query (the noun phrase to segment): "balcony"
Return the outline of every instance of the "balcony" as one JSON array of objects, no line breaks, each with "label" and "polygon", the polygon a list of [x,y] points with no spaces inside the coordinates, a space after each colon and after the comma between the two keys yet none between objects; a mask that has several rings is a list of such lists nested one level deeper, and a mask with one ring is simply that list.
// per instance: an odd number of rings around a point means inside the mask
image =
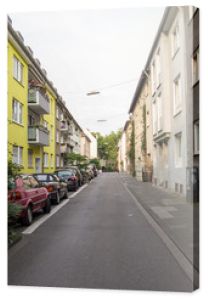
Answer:
[{"label": "balcony", "polygon": [[50,110],[50,105],[47,96],[42,92],[41,92],[40,88],[34,87],[32,88],[30,88],[28,94],[28,107],[33,111],[38,114],[49,114]]},{"label": "balcony", "polygon": [[48,146],[49,144],[49,131],[46,129],[39,126],[28,126],[28,143],[30,144],[42,146]]},{"label": "balcony", "polygon": [[70,147],[66,144],[65,145],[61,145],[60,149],[60,153],[70,153],[71,151]]},{"label": "balcony", "polygon": [[60,126],[60,130],[63,135],[68,135],[69,133],[69,127],[67,123],[61,122]]}]

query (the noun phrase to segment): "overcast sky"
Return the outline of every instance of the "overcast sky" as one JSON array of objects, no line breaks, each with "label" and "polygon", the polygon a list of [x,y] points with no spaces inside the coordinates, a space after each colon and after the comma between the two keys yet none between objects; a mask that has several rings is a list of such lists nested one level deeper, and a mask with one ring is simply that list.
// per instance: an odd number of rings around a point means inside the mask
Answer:
[{"label": "overcast sky", "polygon": [[[25,40],[25,44],[30,46],[34,52],[34,56],[40,60],[41,66],[47,70],[48,76],[53,82],[59,93],[67,103],[67,107],[81,125],[92,131],[98,131],[105,134],[123,127],[128,117],[128,111],[142,70],[145,64],[165,8],[150,8],[113,9],[105,10],[78,10],[63,12],[54,12],[11,14],[14,29],[21,32]],[[94,96],[85,96],[90,90],[99,90],[101,94]],[[99,123],[98,120],[107,120]]]}]

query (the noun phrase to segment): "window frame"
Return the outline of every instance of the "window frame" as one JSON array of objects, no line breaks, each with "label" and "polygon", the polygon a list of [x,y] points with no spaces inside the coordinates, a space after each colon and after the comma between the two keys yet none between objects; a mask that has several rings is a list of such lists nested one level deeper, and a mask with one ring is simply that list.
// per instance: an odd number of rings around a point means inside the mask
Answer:
[{"label": "window frame", "polygon": [[[12,103],[12,121],[20,125],[23,125],[23,105],[20,101],[15,98],[13,98]],[[17,106],[16,107],[16,120],[14,117],[14,106],[15,102]]]},{"label": "window frame", "polygon": [[179,25],[178,21],[176,21],[172,30],[171,35],[171,47],[172,57],[173,59],[180,48],[179,37]]},{"label": "window frame", "polygon": [[194,154],[196,155],[200,153],[200,133],[199,124],[199,120],[198,120],[194,122],[194,139],[193,143],[194,149]]},{"label": "window frame", "polygon": [[33,168],[33,150],[32,149],[28,149],[28,168]]},{"label": "window frame", "polygon": [[[200,72],[199,55],[199,48],[197,48],[194,52],[192,56],[192,86],[193,86],[199,81],[200,77]],[[196,60],[193,58],[196,57]]]},{"label": "window frame", "polygon": [[[174,116],[178,114],[182,111],[182,102],[181,85],[181,74],[179,73],[175,78],[173,81],[173,114]],[[177,100],[176,93],[176,83],[177,81],[178,91],[179,101],[175,101]]]},{"label": "window frame", "polygon": [[44,152],[43,157],[44,157],[43,162],[44,160],[44,168],[48,168],[48,153]]},{"label": "window frame", "polygon": [[[175,134],[175,164],[176,168],[181,168],[182,166],[182,132],[177,132],[179,133]],[[179,136],[180,138],[180,150],[179,147]],[[179,155],[180,152],[180,157]]]},{"label": "window frame", "polygon": [[24,66],[21,62],[17,57],[15,54],[13,57],[13,78],[19,82],[19,83],[23,84],[23,72]]},{"label": "window frame", "polygon": [[[12,152],[12,159],[13,163],[17,164],[18,165],[22,165],[23,161],[23,147],[19,146],[13,145]],[[15,162],[14,157],[14,148],[16,148],[17,152],[17,159]]]}]

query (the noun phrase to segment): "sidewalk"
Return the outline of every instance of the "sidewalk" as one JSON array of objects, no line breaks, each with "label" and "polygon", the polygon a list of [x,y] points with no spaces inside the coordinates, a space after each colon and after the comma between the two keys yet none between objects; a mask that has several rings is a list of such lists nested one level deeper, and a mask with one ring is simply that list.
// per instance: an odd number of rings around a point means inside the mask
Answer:
[{"label": "sidewalk", "polygon": [[169,237],[192,263],[198,271],[199,252],[198,248],[199,246],[198,225],[198,221],[199,204],[187,202],[185,198],[180,195],[174,193],[170,193],[159,188],[152,186],[152,183],[146,182],[139,182],[134,178],[126,174],[120,174],[121,178],[128,188],[146,210],[162,228]]}]

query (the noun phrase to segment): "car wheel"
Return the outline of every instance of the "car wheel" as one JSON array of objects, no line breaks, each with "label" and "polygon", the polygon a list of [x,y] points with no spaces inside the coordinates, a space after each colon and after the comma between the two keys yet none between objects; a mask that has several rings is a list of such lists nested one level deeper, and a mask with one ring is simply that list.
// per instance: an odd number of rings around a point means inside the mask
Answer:
[{"label": "car wheel", "polygon": [[74,192],[75,190],[76,192],[79,187],[79,182],[77,182],[74,188]]},{"label": "car wheel", "polygon": [[43,209],[44,213],[49,213],[51,210],[51,202],[49,198],[46,199],[45,207]]},{"label": "car wheel", "polygon": [[64,194],[63,199],[67,199],[68,197],[68,190],[66,190]]},{"label": "car wheel", "polygon": [[56,198],[55,204],[56,202],[57,206],[60,202],[60,196],[59,191],[57,191]]},{"label": "car wheel", "polygon": [[28,206],[26,210],[26,214],[24,218],[22,220],[22,224],[28,226],[32,223],[33,219],[32,207],[30,206]]}]

